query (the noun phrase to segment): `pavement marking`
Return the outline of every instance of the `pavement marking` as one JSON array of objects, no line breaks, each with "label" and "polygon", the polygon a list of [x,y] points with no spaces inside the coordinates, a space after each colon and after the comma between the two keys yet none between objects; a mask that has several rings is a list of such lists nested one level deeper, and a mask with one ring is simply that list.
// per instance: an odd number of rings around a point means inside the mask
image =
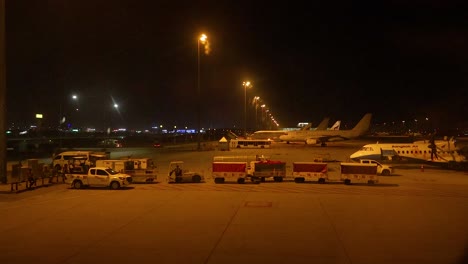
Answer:
[{"label": "pavement marking", "polygon": [[370,195],[389,196],[422,196],[441,197],[464,198],[468,198],[467,187],[454,188],[449,186],[443,189],[439,188],[435,189],[428,186],[379,186],[378,184],[369,186],[365,185],[318,184],[273,183],[271,184],[239,184],[235,183],[231,184],[227,183],[222,184],[202,183],[194,184],[156,184],[139,186],[134,186],[136,191],[221,191],[244,192],[297,193],[324,194]]}]

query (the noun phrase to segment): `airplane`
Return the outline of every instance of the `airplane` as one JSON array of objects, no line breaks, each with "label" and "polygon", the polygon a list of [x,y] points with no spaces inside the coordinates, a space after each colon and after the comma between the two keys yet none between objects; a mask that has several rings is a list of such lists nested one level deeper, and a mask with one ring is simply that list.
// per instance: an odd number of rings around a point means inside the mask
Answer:
[{"label": "airplane", "polygon": [[326,117],[321,121],[317,127],[313,128],[311,127],[312,123],[308,123],[307,126],[305,126],[298,130],[326,130],[328,129],[327,125],[328,127],[329,119],[331,118]]},{"label": "airplane", "polygon": [[313,123],[308,123],[307,125],[300,128],[299,130],[309,130],[311,128],[312,124]]},{"label": "airplane", "polygon": [[347,140],[357,138],[365,134],[369,130],[371,121],[372,115],[371,113],[366,113],[354,128],[349,130],[334,130],[294,131],[288,131],[286,135],[282,135],[278,138],[282,141],[286,141],[287,145],[291,142],[305,142],[305,144],[321,144],[321,146],[326,146],[326,142],[329,142]]},{"label": "airplane", "polygon": [[325,117],[314,130],[327,130],[329,121],[330,118],[326,117]]},{"label": "airplane", "polygon": [[403,162],[432,163],[447,164],[450,162],[467,162],[466,157],[459,152],[459,148],[455,146],[456,141],[452,138],[449,140],[435,140],[430,142],[424,141],[416,141],[412,143],[386,143],[366,144],[357,151],[350,155],[350,159],[356,161],[363,159],[371,159],[381,161]]},{"label": "airplane", "polygon": [[[258,130],[260,131],[256,131],[250,135],[250,138],[253,139],[267,139],[275,141],[279,141],[279,136],[283,135],[287,133],[287,130]],[[312,124],[313,123],[308,123],[307,125],[302,127],[299,129],[297,130],[308,130],[311,128]]]},{"label": "airplane", "polygon": [[[251,134],[250,138],[255,139],[269,139],[275,141],[281,141],[279,137],[288,133],[288,130],[259,130]],[[312,124],[313,123],[309,123],[305,126],[299,129],[293,131],[298,131],[319,130],[327,130],[328,122],[329,122],[329,118],[328,117],[323,119],[319,125],[315,128],[311,128]],[[335,123],[334,127],[337,124]]]},{"label": "airplane", "polygon": [[340,128],[341,120],[339,120],[335,122],[332,126],[333,127],[328,128],[328,130],[339,130]]},{"label": "airplane", "polygon": [[288,132],[285,130],[258,130],[260,131],[256,131],[249,137],[252,139],[269,139],[275,141],[279,141],[279,137],[282,135],[284,135]]}]

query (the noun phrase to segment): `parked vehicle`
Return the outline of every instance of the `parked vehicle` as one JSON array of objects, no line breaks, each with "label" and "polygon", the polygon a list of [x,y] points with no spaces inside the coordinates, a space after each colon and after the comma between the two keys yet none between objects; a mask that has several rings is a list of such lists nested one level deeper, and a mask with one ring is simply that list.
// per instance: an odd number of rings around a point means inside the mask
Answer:
[{"label": "parked vehicle", "polygon": [[113,159],[105,160],[100,160],[96,161],[96,166],[109,167],[118,172],[127,174],[131,175],[134,183],[150,183],[156,181],[157,177],[157,172],[155,166],[151,158],[140,158],[138,159],[123,159],[117,160]]},{"label": "parked vehicle", "polygon": [[248,162],[224,161],[214,161],[212,164],[212,176],[216,184],[217,183],[223,183],[227,180],[228,181],[236,181],[240,184],[244,183],[249,178],[252,182],[259,183],[261,179],[251,177],[250,175],[248,176]]},{"label": "parked vehicle", "polygon": [[255,178],[259,178],[263,182],[267,178],[272,178],[276,182],[282,182],[286,175],[286,163],[281,161],[271,160],[262,160],[260,161],[251,161],[248,170],[248,174]]},{"label": "parked vehicle", "polygon": [[341,171],[341,179],[344,183],[344,184],[348,185],[352,183],[362,183],[373,184],[378,182],[377,168],[377,164],[372,164],[358,163],[353,162],[349,163],[340,163]]},{"label": "parked vehicle", "polygon": [[[286,177],[286,162],[271,160],[264,156],[256,155],[254,156],[215,156],[213,159],[213,175],[216,183],[221,183],[225,181],[221,178],[231,178],[230,181],[234,177],[238,183],[244,183],[247,178],[254,182],[260,181],[264,181],[268,178],[273,178],[274,181],[279,182],[283,181],[284,177]],[[243,174],[235,174],[240,171],[243,170]],[[222,176],[224,172],[226,172],[226,176]],[[240,165],[244,163],[247,165]],[[231,173],[236,172],[234,175]]]},{"label": "parked vehicle", "polygon": [[320,183],[325,183],[328,179],[328,164],[320,162],[293,162],[293,169],[292,174],[296,183],[302,183],[306,181],[316,181]]},{"label": "parked vehicle", "polygon": [[186,169],[183,161],[171,161],[169,165],[169,169],[168,180],[169,183],[181,183],[186,182],[199,183],[203,181],[204,181],[204,177],[202,174],[195,172]]},{"label": "parked vehicle", "polygon": [[393,174],[394,172],[394,168],[391,166],[384,164],[381,163],[375,160],[369,159],[360,159],[360,163],[365,164],[376,164],[377,166],[377,174],[384,176],[389,176]]},{"label": "parked vehicle", "polygon": [[105,159],[109,159],[110,154],[105,152],[87,151],[66,151],[56,155],[52,159],[52,167],[58,172],[67,172],[62,170],[64,167],[79,166],[84,164],[89,167],[94,167],[96,164],[96,160]]},{"label": "parked vehicle", "polygon": [[114,190],[118,189],[125,186],[129,186],[132,182],[132,178],[129,174],[120,173],[108,167],[92,167],[87,172],[77,173],[67,173],[64,175],[65,183],[76,189],[80,189],[86,186],[107,187]]},{"label": "parked vehicle", "polygon": [[98,143],[98,147],[118,148],[119,148],[123,147],[122,142],[120,140],[116,139],[104,139]]}]

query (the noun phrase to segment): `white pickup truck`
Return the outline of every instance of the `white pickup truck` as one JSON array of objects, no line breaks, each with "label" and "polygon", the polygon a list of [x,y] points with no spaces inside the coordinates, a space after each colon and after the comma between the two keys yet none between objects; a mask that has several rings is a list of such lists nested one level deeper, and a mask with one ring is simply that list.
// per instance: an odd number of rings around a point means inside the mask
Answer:
[{"label": "white pickup truck", "polygon": [[85,186],[108,187],[114,190],[118,189],[122,187],[130,185],[132,182],[132,178],[129,174],[120,173],[108,167],[92,167],[86,172],[79,173],[79,172],[65,174],[65,183],[70,184],[72,188],[79,189]]},{"label": "white pickup truck", "polygon": [[367,159],[360,159],[360,163],[367,164],[377,164],[377,174],[380,175],[385,176],[389,176],[393,174],[394,172],[394,168],[385,164],[383,164],[375,160]]}]

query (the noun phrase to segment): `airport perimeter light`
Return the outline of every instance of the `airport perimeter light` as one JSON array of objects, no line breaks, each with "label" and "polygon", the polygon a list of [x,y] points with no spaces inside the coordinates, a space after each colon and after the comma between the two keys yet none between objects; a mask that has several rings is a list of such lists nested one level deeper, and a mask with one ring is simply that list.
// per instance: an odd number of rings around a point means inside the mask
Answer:
[{"label": "airport perimeter light", "polygon": [[262,130],[264,127],[264,121],[265,117],[264,119],[264,114],[266,107],[265,103],[264,105],[263,103],[261,106],[261,126],[260,126]]},{"label": "airport perimeter light", "polygon": [[255,127],[256,131],[258,129],[257,114],[258,107],[260,99],[260,97],[259,96],[255,96],[254,98],[255,110]]},{"label": "airport perimeter light", "polygon": [[201,149],[200,140],[201,142],[201,132],[200,134],[201,126],[201,101],[200,76],[200,43],[203,44],[207,43],[207,37],[205,34],[201,34],[199,38],[197,40],[197,56],[198,62],[197,67],[198,71],[197,76],[197,150],[200,151]]},{"label": "airport perimeter light", "polygon": [[243,82],[244,90],[244,123],[244,136],[246,139],[247,135],[246,129],[247,123],[247,99],[246,92],[247,88],[253,87],[249,81],[245,81]]}]

